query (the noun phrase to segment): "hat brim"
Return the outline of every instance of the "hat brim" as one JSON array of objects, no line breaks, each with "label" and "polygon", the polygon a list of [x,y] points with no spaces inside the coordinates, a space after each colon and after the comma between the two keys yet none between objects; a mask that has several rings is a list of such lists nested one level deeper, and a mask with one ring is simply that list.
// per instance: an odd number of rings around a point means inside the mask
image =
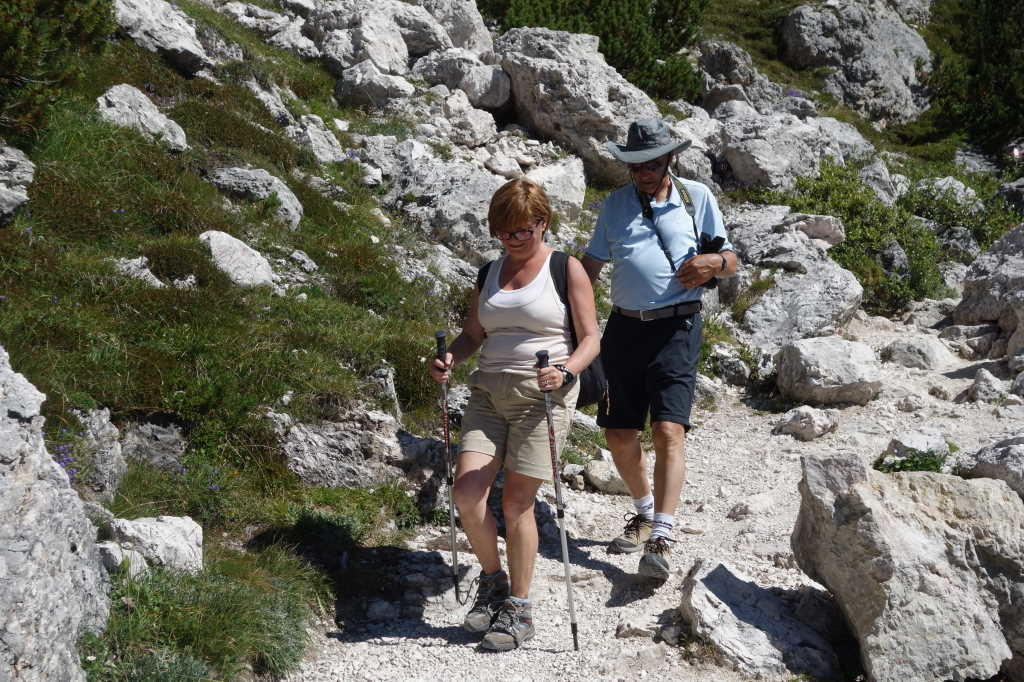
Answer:
[{"label": "hat brim", "polygon": [[610,141],[605,144],[607,150],[617,159],[625,163],[641,163],[655,159],[669,153],[676,153],[682,151],[691,145],[691,141],[687,140],[680,142],[674,142],[648,149],[641,150],[627,151],[626,146]]}]

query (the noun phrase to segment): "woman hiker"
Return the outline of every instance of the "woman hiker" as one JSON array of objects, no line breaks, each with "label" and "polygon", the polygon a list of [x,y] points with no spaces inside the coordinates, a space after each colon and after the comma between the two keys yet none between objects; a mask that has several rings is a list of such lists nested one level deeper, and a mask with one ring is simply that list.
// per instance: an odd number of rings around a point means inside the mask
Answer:
[{"label": "woman hiker", "polygon": [[[600,351],[592,285],[579,260],[569,257],[567,277],[571,321],[557,291],[548,265],[554,250],[545,244],[544,236],[552,213],[544,189],[527,179],[516,179],[505,184],[493,195],[488,214],[490,234],[500,241],[505,254],[490,265],[478,291],[473,295],[461,331],[443,360],[435,358],[428,371],[437,382],[448,381],[451,369],[480,349],[476,370],[469,376],[471,395],[465,411],[453,493],[465,533],[482,568],[476,598],[462,625],[470,632],[486,632],[481,647],[498,651],[513,650],[535,635],[529,593],[539,541],[533,511],[538,486],[551,479],[552,471],[543,391],[551,391],[557,440],[564,443],[579,390],[575,379]],[[506,470],[501,503],[506,525],[508,572],[502,569],[498,551],[496,521],[486,505],[491,486],[502,467]],[[548,350],[551,366],[537,369],[536,351]],[[575,325],[578,346],[572,349],[569,325]]]}]

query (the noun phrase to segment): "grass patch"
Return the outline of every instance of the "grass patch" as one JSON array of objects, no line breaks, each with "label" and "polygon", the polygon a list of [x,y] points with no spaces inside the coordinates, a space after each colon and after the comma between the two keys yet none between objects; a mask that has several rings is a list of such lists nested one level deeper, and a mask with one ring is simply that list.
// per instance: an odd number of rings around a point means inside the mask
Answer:
[{"label": "grass patch", "polygon": [[921,451],[913,450],[905,457],[886,462],[885,458],[880,456],[873,464],[873,468],[884,473],[891,473],[913,471],[941,472],[942,466],[945,460],[944,456],[933,451]]},{"label": "grass patch", "polygon": [[758,276],[752,281],[748,287],[741,291],[736,300],[730,308],[730,314],[733,320],[737,322],[742,322],[747,311],[752,306],[774,285],[774,278],[770,276]]},{"label": "grass patch", "polygon": [[271,548],[258,554],[245,554],[223,549],[216,551],[200,574],[194,575],[154,568],[146,577],[130,578],[124,570],[115,571],[111,595],[112,609],[104,636],[87,636],[80,645],[85,669],[89,680],[128,680],[236,679],[249,669],[258,674],[279,675],[297,667],[305,648],[310,604],[322,603],[327,594],[326,585],[317,572],[283,548]]}]

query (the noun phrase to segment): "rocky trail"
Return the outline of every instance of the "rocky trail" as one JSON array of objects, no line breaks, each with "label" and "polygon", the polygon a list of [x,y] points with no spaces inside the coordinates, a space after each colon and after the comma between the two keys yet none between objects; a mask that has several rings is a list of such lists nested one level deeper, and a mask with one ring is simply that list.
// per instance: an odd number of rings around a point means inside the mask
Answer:
[{"label": "rocky trail", "polygon": [[[844,452],[873,462],[899,434],[924,427],[936,429],[966,454],[1019,432],[1024,424],[1024,408],[1019,405],[953,401],[972,385],[978,368],[999,369],[997,362],[965,360],[950,353],[949,363],[939,371],[912,369],[890,362],[882,363],[883,393],[868,405],[842,407],[836,430],[809,442],[771,433],[782,413],[767,410],[734,387],[720,386],[717,409],[696,411],[697,424],[687,442],[687,480],[679,509],[671,579],[659,586],[635,577],[637,555],[607,555],[604,544],[621,530],[623,514],[630,509],[628,497],[567,490],[573,584],[581,646],[577,653],[572,648],[559,543],[550,518],[541,519],[541,546],[532,592],[537,635],[518,652],[487,654],[477,649],[478,637],[460,630],[464,608],[456,605],[451,585],[446,532],[433,528],[411,541],[407,549],[390,555],[396,561],[376,568],[394,573],[405,592],[365,604],[365,616],[346,620],[341,627],[314,631],[315,653],[290,680],[564,679],[569,680],[636,680],[659,677],[680,680],[740,680],[752,678],[737,671],[709,645],[688,644],[679,611],[687,571],[701,558],[713,565],[722,562],[757,585],[730,590],[733,599],[758,599],[769,591],[796,599],[825,595],[797,566],[789,542],[800,505],[801,458]],[[933,335],[939,332],[858,313],[842,332],[846,338],[869,344],[876,353],[894,340]],[[480,570],[466,545],[459,554],[464,590]],[[756,650],[733,653],[757,666]],[[855,655],[843,663],[856,675],[859,665]],[[553,488],[546,486],[541,494],[554,505]],[[790,679],[762,668],[768,679]],[[540,516],[550,512],[539,503]],[[728,603],[730,593],[718,594]]]}]

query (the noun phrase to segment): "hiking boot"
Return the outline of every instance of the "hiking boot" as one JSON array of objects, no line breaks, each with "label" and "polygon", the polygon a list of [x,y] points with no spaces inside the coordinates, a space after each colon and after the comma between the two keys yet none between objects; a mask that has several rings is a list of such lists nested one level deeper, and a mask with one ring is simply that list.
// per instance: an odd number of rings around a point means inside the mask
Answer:
[{"label": "hiking boot", "polygon": [[519,604],[508,598],[503,603],[488,632],[482,641],[481,647],[487,649],[495,651],[510,651],[518,647],[524,642],[533,638],[535,631],[533,623],[531,604]]},{"label": "hiking boot", "polygon": [[627,513],[624,517],[627,521],[622,534],[618,537],[611,541],[607,549],[608,553],[617,554],[638,552],[644,547],[644,543],[649,539],[653,528],[653,521],[640,514],[631,514]]},{"label": "hiking boot", "polygon": [[463,628],[469,632],[478,633],[487,631],[490,627],[494,618],[510,593],[508,578],[506,572],[502,571],[489,577],[481,573],[477,579],[478,585],[476,598],[472,607],[464,619]]},{"label": "hiking boot", "polygon": [[661,581],[667,580],[669,576],[669,565],[668,556],[670,549],[668,543],[674,541],[661,535],[647,540],[644,546],[644,554],[639,561],[638,574],[645,577]]}]

